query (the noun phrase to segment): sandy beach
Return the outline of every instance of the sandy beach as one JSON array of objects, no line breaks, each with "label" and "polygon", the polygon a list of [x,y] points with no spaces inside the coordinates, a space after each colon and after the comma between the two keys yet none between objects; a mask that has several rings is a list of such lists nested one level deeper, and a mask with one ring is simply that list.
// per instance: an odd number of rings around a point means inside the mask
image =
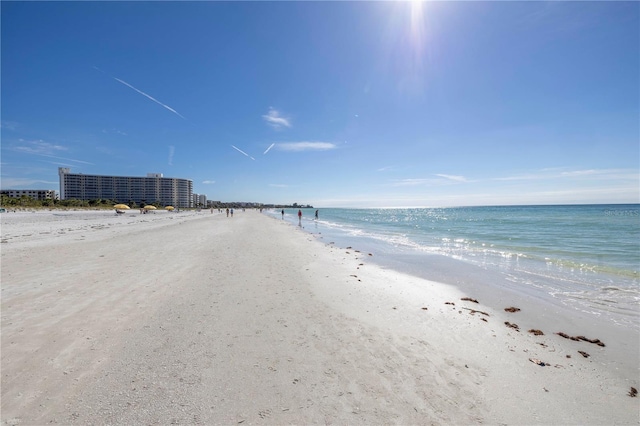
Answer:
[{"label": "sandy beach", "polygon": [[1,258],[1,418],[4,425],[84,424],[243,424],[418,424],[640,424],[640,399],[629,395],[640,386],[636,342],[609,341],[595,330],[586,340],[565,338],[555,333],[565,331],[574,338],[573,329],[552,329],[548,322],[537,336],[515,313],[488,307],[474,294],[466,294],[454,287],[396,272],[373,264],[376,254],[331,244],[285,222],[251,211],[237,211],[233,218],[208,211],[140,214],[135,210],[119,216],[107,211],[53,211],[2,213]]}]

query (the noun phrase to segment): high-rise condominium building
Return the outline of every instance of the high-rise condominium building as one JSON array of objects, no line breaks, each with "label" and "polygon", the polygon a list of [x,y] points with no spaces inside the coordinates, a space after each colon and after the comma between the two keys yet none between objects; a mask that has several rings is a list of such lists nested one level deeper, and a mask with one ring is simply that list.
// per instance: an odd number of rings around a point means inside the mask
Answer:
[{"label": "high-rise condominium building", "polygon": [[192,206],[193,180],[177,178],[166,178],[160,173],[148,173],[146,177],[133,177],[111,176],[76,174],[70,173],[70,168],[59,167],[60,187],[60,200],[73,199],[85,200],[106,199],[112,200],[117,203],[123,203],[150,204],[157,203],[163,206],[171,205],[175,207],[187,208]]}]

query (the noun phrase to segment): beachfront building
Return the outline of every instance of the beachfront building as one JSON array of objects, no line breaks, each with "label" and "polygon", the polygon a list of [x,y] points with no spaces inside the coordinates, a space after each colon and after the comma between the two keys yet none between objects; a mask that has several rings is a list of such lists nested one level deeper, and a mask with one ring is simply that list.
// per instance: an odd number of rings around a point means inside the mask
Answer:
[{"label": "beachfront building", "polygon": [[24,196],[31,198],[35,200],[56,200],[57,198],[55,190],[41,190],[25,189],[23,190],[4,190],[0,191],[1,195],[13,198],[20,198]]},{"label": "beachfront building", "polygon": [[192,207],[193,184],[192,180],[177,178],[166,178],[160,173],[148,173],[146,177],[131,177],[76,174],[71,173],[69,168],[59,167],[60,187],[60,200],[72,199],[85,200],[108,199],[117,203],[156,204],[163,206],[169,205],[180,208]]},{"label": "beachfront building", "polygon": [[207,196],[203,194],[193,194],[193,206],[196,207],[207,207]]}]

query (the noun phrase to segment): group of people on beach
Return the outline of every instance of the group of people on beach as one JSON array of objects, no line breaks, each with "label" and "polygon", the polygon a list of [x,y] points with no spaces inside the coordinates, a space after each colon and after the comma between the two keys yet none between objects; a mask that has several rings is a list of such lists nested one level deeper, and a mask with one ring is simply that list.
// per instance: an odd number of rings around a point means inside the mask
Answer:
[{"label": "group of people on beach", "polygon": [[[300,208],[297,213],[299,221],[299,226],[303,225],[302,224],[301,219],[302,221],[302,211]],[[319,213],[317,209],[315,212],[315,219],[317,222]],[[281,211],[282,219],[284,219],[284,216],[285,212],[283,208]]]},{"label": "group of people on beach", "polygon": [[[299,221],[299,224],[301,227],[302,211],[300,208],[297,213]],[[319,215],[319,211],[317,210],[315,210],[315,220],[318,220]],[[282,209],[281,212],[282,219],[284,219],[285,211],[286,210]]]}]

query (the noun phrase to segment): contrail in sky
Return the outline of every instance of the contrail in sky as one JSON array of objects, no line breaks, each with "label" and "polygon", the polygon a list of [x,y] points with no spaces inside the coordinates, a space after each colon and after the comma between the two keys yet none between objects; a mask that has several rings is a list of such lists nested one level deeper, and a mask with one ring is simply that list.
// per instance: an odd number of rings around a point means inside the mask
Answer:
[{"label": "contrail in sky", "polygon": [[252,157],[240,149],[233,145],[230,146],[244,155],[250,158],[255,161],[255,158]]},{"label": "contrail in sky", "polygon": [[111,76],[94,65],[93,68],[99,71],[108,76],[132,89],[160,105],[182,118],[186,120],[186,118],[180,114],[175,110],[167,105],[160,102],[151,96],[122,80],[115,77]]},{"label": "contrail in sky", "polygon": [[121,83],[127,86],[146,97],[167,109],[182,118],[186,120],[186,118],[177,112],[177,111],[170,107],[160,102],[151,96],[136,88],[124,81],[115,77],[111,77]]},{"label": "contrail in sky", "polygon": [[275,144],[276,143],[272,143],[264,152],[263,155],[264,155],[268,153],[270,149],[272,149]]}]

